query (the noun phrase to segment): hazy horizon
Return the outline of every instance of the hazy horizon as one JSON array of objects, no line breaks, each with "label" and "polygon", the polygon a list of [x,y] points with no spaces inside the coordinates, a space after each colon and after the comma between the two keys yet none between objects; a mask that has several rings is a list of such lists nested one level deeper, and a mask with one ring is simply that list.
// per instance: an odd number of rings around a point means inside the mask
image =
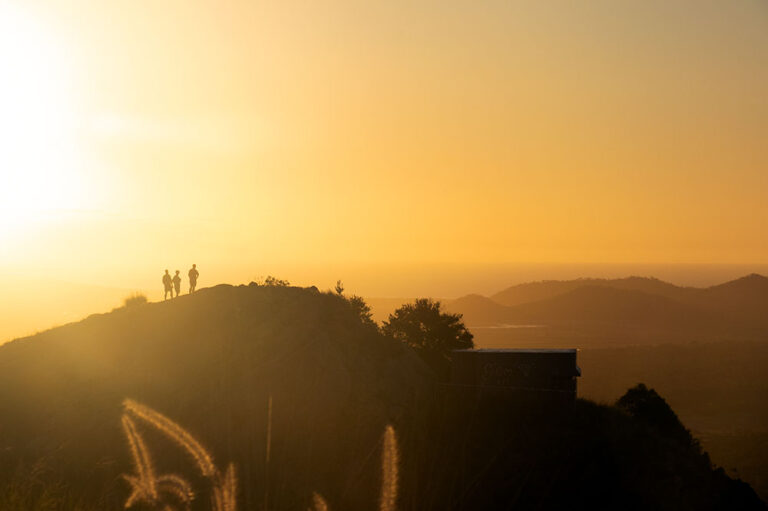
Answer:
[{"label": "hazy horizon", "polygon": [[248,0],[0,0],[0,510],[9,511],[53,509],[241,510],[576,509],[764,509],[768,498],[768,170],[768,0],[518,0],[260,1]]},{"label": "hazy horizon", "polygon": [[[525,282],[545,280],[567,280],[581,278],[620,278],[630,276],[654,277],[680,286],[705,287],[718,284],[754,273],[768,275],[768,264],[739,265],[547,264],[469,265],[453,264],[419,265],[326,265],[322,267],[279,265],[265,266],[264,271],[214,268],[198,263],[201,274],[199,286],[203,288],[225,283],[234,285],[245,284],[272,275],[300,286],[316,286],[322,290],[332,289],[338,279],[342,280],[348,294],[355,294],[372,299],[410,299],[421,297],[452,299],[469,294],[491,295],[508,287]],[[163,268],[150,269],[130,282],[111,281],[105,282],[68,280],[65,275],[57,278],[44,275],[10,271],[6,268],[0,275],[4,285],[0,296],[1,314],[0,343],[68,322],[79,320],[90,314],[105,312],[119,306],[128,295],[137,292],[146,294],[150,301],[163,300],[161,279]],[[186,286],[186,266],[168,268],[182,270]]]},{"label": "hazy horizon", "polygon": [[[206,282],[249,280],[264,271],[302,282],[346,277],[301,268],[429,265],[490,266],[531,262],[558,264],[768,263],[766,176],[768,117],[768,8],[757,2],[647,1],[574,3],[490,2],[481,8],[460,2],[366,4],[339,0],[320,5],[291,2],[259,6],[242,0],[223,5],[203,2],[112,2],[38,0],[0,5],[0,61],[8,73],[0,88],[0,166],[7,178],[0,194],[0,269],[107,286],[150,288],[166,266],[200,264]],[[416,293],[360,277],[359,293]],[[458,295],[460,288],[440,285],[423,290],[427,294]],[[520,280],[512,273],[503,285]]]}]

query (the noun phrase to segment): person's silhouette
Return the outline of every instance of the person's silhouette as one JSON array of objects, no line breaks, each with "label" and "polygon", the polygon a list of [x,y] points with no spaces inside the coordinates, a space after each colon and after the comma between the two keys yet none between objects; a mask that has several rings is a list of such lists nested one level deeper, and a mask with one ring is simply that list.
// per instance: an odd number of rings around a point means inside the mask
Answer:
[{"label": "person's silhouette", "polygon": [[162,280],[164,287],[165,294],[164,299],[167,300],[169,291],[173,299],[172,280],[168,270],[166,269],[164,274]]},{"label": "person's silhouette", "polygon": [[196,285],[199,274],[198,270],[196,268],[196,264],[193,264],[191,269],[189,270],[188,274],[190,286],[189,291],[190,294],[195,292]]},{"label": "person's silhouette", "polygon": [[180,293],[181,279],[179,270],[176,270],[175,274],[172,280],[175,290],[176,296],[178,297]]}]

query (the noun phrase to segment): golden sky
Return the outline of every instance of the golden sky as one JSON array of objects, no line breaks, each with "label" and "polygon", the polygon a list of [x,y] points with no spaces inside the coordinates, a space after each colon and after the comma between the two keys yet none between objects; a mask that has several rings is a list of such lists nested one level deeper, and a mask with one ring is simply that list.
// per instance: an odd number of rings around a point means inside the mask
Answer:
[{"label": "golden sky", "polygon": [[357,264],[646,263],[768,263],[768,4],[762,1],[658,0],[616,1],[343,1],[65,0],[4,0],[0,10],[0,269],[130,289],[158,285],[163,268],[185,270],[196,261],[213,281],[241,281],[287,267]]}]

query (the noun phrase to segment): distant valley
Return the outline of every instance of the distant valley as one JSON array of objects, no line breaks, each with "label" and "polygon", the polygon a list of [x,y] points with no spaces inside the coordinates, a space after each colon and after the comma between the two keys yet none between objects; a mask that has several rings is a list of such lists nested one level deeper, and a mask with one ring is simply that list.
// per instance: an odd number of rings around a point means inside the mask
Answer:
[{"label": "distant valley", "polygon": [[[447,310],[462,314],[480,348],[578,348],[582,376],[578,384],[580,396],[602,402],[613,402],[631,385],[642,382],[658,390],[678,412],[685,425],[692,429],[712,456],[713,462],[749,482],[764,499],[768,499],[768,417],[765,404],[768,400],[768,287],[768,277],[752,274],[723,284],[702,288],[677,286],[654,278],[638,277],[539,281],[512,286],[489,296],[472,294],[443,302]],[[376,318],[380,321],[407,299],[370,299]]]},{"label": "distant valley", "polygon": [[[768,277],[752,274],[733,281],[705,288],[683,287],[652,278],[630,277],[619,279],[585,279],[531,282],[510,287],[490,296],[475,294],[444,301],[446,309],[463,315],[465,322],[475,334],[477,343],[483,347],[608,347],[696,341],[739,340],[762,340],[768,333]],[[373,298],[370,302],[378,319],[382,320],[403,301]],[[535,325],[541,328],[498,328]]]}]

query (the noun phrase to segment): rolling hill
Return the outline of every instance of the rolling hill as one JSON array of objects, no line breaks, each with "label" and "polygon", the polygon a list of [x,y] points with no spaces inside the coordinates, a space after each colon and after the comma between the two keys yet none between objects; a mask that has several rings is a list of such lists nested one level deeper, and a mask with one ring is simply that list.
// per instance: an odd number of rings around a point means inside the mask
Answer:
[{"label": "rolling hill", "polygon": [[700,290],[691,297],[691,302],[713,310],[722,311],[739,320],[752,321],[768,327],[768,278],[757,274],[752,274],[736,280]]},{"label": "rolling hill", "polygon": [[510,308],[496,302],[489,298],[476,294],[471,294],[454,300],[446,301],[445,306],[446,310],[451,312],[463,314],[465,323],[470,326],[483,325],[491,325],[513,321],[513,312]]},{"label": "rolling hill", "polygon": [[[513,508],[518,509],[644,509],[765,510],[750,486],[716,469],[664,401],[651,390],[635,389],[622,406],[600,406],[583,400],[559,408],[507,399],[486,401],[461,389],[436,385],[434,377],[409,347],[381,334],[346,298],[312,288],[250,285],[221,285],[172,300],[117,309],[0,346],[0,509],[7,511],[122,509],[129,493],[130,451],[120,427],[122,401],[130,397],[176,420],[210,450],[217,467],[233,461],[237,472],[239,509],[308,509],[314,491],[323,494],[332,510],[376,509],[381,480],[382,433],[388,423],[396,429],[400,448],[398,509],[445,510]],[[154,430],[140,429],[158,471],[187,479],[197,492],[190,511],[209,510],[209,488],[181,449]],[[635,405],[649,401],[655,403],[649,413]]]},{"label": "rolling hill", "polygon": [[651,278],[631,277],[623,279],[580,279],[569,281],[544,281],[513,286],[489,298],[478,295],[469,295],[446,303],[450,311],[462,313],[469,326],[484,326],[532,323],[551,325],[570,323],[614,325],[623,327],[634,324],[640,325],[649,330],[728,331],[735,335],[753,338],[768,333],[768,278],[757,275],[751,275],[734,281],[707,288],[680,287]]},{"label": "rolling hill", "polygon": [[545,281],[525,283],[513,286],[492,295],[491,299],[503,305],[513,306],[551,298],[585,286],[599,286],[647,293],[677,299],[682,299],[690,294],[696,292],[694,288],[681,287],[653,278],[631,276],[626,278],[616,279],[605,279],[587,278],[564,281]]},{"label": "rolling hill", "polygon": [[[376,329],[363,323],[344,299],[302,288],[220,285],[172,300],[115,310],[0,346],[0,480],[29,463],[40,463],[51,488],[65,485],[79,497],[108,509],[120,509],[128,491],[118,475],[132,471],[120,426],[121,402],[131,397],[168,415],[187,427],[211,449],[216,460],[235,462],[244,481],[240,498],[244,510],[263,505],[265,486],[275,489],[271,504],[278,508],[303,509],[313,491],[321,491],[330,502],[342,500],[353,508],[368,507],[375,501],[378,466],[360,453],[375,449],[387,422],[403,430],[431,384],[431,374],[410,349],[379,334]],[[264,468],[268,401],[272,397],[272,455],[275,460],[268,479]],[[168,445],[159,459],[186,477],[182,455]]]},{"label": "rolling hill", "polygon": [[550,322],[617,323],[668,326],[675,326],[705,323],[709,324],[713,318],[697,308],[661,295],[655,295],[640,291],[604,286],[589,285],[580,287],[559,295],[538,301],[522,304],[509,308],[510,315],[523,321]]}]

